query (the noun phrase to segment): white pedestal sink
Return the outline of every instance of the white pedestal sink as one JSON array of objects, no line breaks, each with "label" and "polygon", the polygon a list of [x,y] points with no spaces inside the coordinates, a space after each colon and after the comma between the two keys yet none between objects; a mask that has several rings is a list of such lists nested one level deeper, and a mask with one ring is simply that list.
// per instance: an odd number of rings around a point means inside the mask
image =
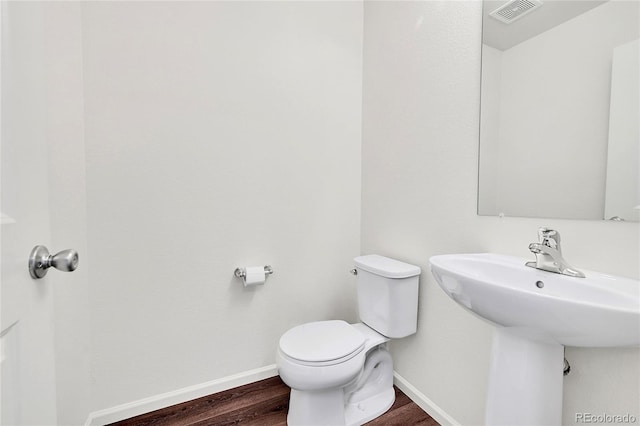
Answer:
[{"label": "white pedestal sink", "polygon": [[587,278],[577,278],[540,270],[525,266],[526,259],[494,254],[457,254],[430,257],[432,272],[439,285],[452,299],[465,308],[498,326],[494,336],[485,425],[530,425],[534,426],[561,425],[564,346],[593,347],[633,346],[640,344],[640,281],[583,270]]}]

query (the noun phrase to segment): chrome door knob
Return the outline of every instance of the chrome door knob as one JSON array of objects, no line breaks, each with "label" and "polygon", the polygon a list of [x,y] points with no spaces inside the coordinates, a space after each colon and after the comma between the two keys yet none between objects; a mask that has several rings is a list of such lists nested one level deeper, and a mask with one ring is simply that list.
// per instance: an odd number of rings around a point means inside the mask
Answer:
[{"label": "chrome door knob", "polygon": [[78,253],[74,250],[68,249],[58,253],[51,258],[50,263],[53,267],[59,270],[67,272],[73,271],[77,268],[79,260]]},{"label": "chrome door knob", "polygon": [[79,256],[77,251],[70,249],[68,249],[51,256],[48,250],[45,246],[40,245],[33,248],[29,258],[29,271],[32,278],[37,279],[44,277],[46,275],[48,268],[53,267],[59,270],[67,272],[73,271],[77,268],[79,261]]}]

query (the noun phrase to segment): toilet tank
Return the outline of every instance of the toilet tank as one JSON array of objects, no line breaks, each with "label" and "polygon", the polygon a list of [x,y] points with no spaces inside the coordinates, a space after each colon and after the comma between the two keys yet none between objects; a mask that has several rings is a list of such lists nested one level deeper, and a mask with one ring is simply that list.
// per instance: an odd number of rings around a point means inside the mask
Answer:
[{"label": "toilet tank", "polygon": [[357,283],[358,305],[360,320],[381,334],[390,338],[401,338],[415,333],[417,329],[418,285],[421,269],[417,266],[378,255],[357,256],[354,260],[357,273]]}]

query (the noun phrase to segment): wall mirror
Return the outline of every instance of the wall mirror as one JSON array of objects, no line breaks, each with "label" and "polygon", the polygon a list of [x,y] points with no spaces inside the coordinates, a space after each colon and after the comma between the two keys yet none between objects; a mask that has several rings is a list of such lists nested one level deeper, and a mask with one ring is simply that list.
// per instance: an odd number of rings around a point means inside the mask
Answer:
[{"label": "wall mirror", "polygon": [[579,219],[639,221],[640,217],[640,200],[639,165],[640,161],[639,60],[639,2],[622,0],[599,1],[561,0],[536,0],[492,1],[484,0],[483,5],[483,33],[478,206],[478,215]]}]

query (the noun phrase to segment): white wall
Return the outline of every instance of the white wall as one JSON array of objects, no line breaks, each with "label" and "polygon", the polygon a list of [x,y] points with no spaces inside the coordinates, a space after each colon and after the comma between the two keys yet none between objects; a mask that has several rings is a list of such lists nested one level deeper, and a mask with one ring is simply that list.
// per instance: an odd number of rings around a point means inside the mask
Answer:
[{"label": "white wall", "polygon": [[[92,411],[275,363],[277,340],[289,327],[306,321],[336,318],[355,320],[355,282],[348,272],[360,250],[360,181],[362,54],[362,3],[353,2],[107,2],[82,4],[87,205],[92,341]],[[275,272],[264,287],[245,289],[233,275],[234,267],[271,264]]]},{"label": "white wall", "polygon": [[[502,52],[501,58],[499,151],[500,155],[497,179],[488,183],[497,185],[498,208],[491,211],[480,211],[484,214],[503,212],[508,216],[575,218],[586,219],[602,219],[604,215],[605,186],[612,56],[614,47],[638,38],[639,3],[632,1],[610,1],[554,28]],[[487,183],[481,180],[483,197]],[[488,194],[491,200],[495,190],[490,190]],[[494,105],[490,100],[484,104],[488,107]]]},{"label": "white wall", "polygon": [[[476,215],[480,65],[481,2],[365,2],[363,142],[362,252],[388,255],[422,266],[419,326],[417,335],[393,343],[395,369],[419,390],[462,424],[479,426],[483,423],[492,327],[469,314],[444,295],[430,275],[428,260],[434,254],[487,251],[529,257],[528,244],[536,240],[538,226],[551,226],[562,233],[565,258],[578,267],[638,278],[640,274],[639,224],[592,221],[480,217]],[[590,349],[566,348],[573,372],[565,379],[563,424],[575,424],[575,412],[634,414],[640,418],[638,372],[640,361],[638,349]]]}]

